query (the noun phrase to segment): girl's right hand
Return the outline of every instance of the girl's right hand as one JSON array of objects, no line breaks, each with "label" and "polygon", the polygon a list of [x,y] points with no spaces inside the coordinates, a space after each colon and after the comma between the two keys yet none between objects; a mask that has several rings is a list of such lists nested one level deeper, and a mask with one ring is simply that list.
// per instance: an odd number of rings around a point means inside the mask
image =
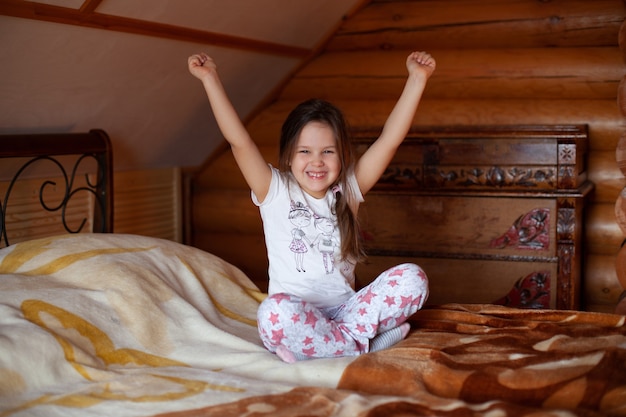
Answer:
[{"label": "girl's right hand", "polygon": [[203,79],[206,75],[217,74],[217,67],[215,63],[211,57],[210,57],[205,53],[204,52],[200,53],[191,55],[188,59],[188,66],[190,73],[199,79]]}]

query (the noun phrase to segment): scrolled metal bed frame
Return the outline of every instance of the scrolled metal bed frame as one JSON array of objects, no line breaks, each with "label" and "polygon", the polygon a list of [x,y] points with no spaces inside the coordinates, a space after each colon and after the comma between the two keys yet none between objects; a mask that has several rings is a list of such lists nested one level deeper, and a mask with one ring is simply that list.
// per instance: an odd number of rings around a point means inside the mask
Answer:
[{"label": "scrolled metal bed frame", "polygon": [[[7,190],[4,196],[0,196],[0,247],[10,245],[7,230],[7,210],[12,191],[26,169],[39,161],[50,161],[64,180],[64,184],[58,184],[50,179],[42,178],[38,196],[42,208],[49,212],[56,212],[60,210],[63,226],[68,233],[77,233],[82,232],[87,219],[83,219],[78,227],[71,228],[66,221],[66,209],[68,204],[77,193],[85,192],[93,194],[94,199],[93,228],[92,232],[109,233],[113,231],[113,172],[112,149],[109,137],[103,130],[95,129],[85,133],[0,135],[0,165],[5,158],[27,158],[9,181]],[[76,185],[79,169],[85,165],[85,160],[95,160],[96,166],[95,181],[89,178],[89,173],[85,175],[86,185]],[[44,192],[48,186],[59,185],[63,191],[63,197],[60,203],[49,204],[45,201]],[[58,160],[63,156],[75,156],[76,158],[69,167]]]}]

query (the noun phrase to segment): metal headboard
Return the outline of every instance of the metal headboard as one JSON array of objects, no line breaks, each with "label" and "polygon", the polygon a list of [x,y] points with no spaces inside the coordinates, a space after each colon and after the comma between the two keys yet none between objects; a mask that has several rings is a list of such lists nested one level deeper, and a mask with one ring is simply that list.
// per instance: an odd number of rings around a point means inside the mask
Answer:
[{"label": "metal headboard", "polygon": [[[70,227],[65,216],[67,206],[73,196],[80,192],[92,193],[94,198],[93,232],[108,233],[113,231],[113,182],[112,149],[109,137],[104,131],[95,129],[85,133],[51,134],[0,135],[0,165],[5,158],[27,158],[10,180],[5,196],[0,196],[0,247],[10,245],[7,233],[7,210],[12,190],[26,169],[39,161],[51,161],[56,173],[64,179],[64,185],[48,179],[42,179],[38,195],[41,207],[48,212],[60,212],[64,229],[69,233],[77,233],[82,231],[88,219],[83,219],[78,227]],[[95,181],[85,174],[86,185],[76,185],[79,170],[89,159],[94,160],[96,164]],[[61,186],[63,197],[60,203],[49,204],[45,201],[44,192],[48,186]],[[72,166],[65,166],[58,158],[67,156],[76,156]]]}]

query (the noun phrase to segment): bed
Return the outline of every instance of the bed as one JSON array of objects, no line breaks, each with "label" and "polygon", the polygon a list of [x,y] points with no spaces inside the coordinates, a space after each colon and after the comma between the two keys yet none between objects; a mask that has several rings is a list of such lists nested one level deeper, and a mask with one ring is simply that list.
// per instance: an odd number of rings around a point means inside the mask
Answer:
[{"label": "bed", "polygon": [[[255,315],[264,294],[234,265],[204,251],[167,240],[114,233],[111,200],[104,197],[101,203],[88,203],[88,219],[76,220],[82,226],[31,238],[17,232],[17,241],[9,240],[0,252],[0,417],[45,416],[335,416],[423,416],[626,415],[626,315],[545,309],[519,309],[490,304],[450,304],[430,306],[410,317],[412,328],[408,338],[390,349],[353,358],[321,359],[286,364],[264,349],[257,335]],[[104,186],[89,199],[111,192],[110,171],[110,145],[104,132],[94,131],[79,135],[38,135],[37,141],[54,145],[102,162],[85,182]],[[32,153],[36,140],[11,152],[7,149],[22,139],[13,136],[11,141],[0,141],[2,158]],[[24,219],[10,212],[10,199],[2,198],[2,235],[11,237],[11,222]],[[103,146],[81,148],[94,135]],[[62,192],[64,202],[74,189]],[[52,186],[45,179],[39,190]]]}]

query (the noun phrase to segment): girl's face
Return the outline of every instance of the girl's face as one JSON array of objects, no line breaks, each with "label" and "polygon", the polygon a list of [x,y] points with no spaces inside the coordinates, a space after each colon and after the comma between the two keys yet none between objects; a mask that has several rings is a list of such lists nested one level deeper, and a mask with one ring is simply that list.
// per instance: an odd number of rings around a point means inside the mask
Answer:
[{"label": "girl's face", "polygon": [[318,122],[310,122],[303,128],[297,141],[291,161],[291,172],[303,190],[315,198],[322,198],[338,178],[341,170],[341,163],[336,141],[333,130],[326,124]]}]

